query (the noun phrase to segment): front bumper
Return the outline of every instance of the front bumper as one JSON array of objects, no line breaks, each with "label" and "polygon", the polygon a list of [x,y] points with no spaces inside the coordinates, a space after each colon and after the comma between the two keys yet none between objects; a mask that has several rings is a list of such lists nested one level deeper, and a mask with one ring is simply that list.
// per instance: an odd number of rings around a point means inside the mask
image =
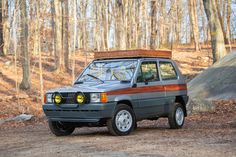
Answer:
[{"label": "front bumper", "polygon": [[52,104],[44,104],[43,106],[43,110],[47,118],[52,121],[56,121],[73,122],[88,122],[86,123],[98,122],[102,119],[107,118],[111,118],[115,109],[116,103],[114,102],[110,102],[104,104],[100,103],[88,104],[79,105],[75,104],[72,108],[69,104],[58,105]]}]

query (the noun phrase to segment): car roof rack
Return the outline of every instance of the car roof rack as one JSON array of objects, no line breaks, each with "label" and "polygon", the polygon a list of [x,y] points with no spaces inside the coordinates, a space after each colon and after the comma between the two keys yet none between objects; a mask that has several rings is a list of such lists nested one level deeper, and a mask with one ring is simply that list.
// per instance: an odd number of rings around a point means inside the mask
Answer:
[{"label": "car roof rack", "polygon": [[113,59],[120,59],[141,58],[160,58],[171,59],[172,57],[172,52],[171,50],[161,49],[157,50],[139,49],[134,49],[130,50],[121,50],[103,51],[99,51],[94,53],[94,56],[95,60]]}]

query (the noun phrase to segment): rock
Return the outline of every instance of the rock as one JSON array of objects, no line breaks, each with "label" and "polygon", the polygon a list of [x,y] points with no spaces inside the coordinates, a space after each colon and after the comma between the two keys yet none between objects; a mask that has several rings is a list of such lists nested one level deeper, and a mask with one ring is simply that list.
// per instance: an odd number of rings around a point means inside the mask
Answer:
[{"label": "rock", "polygon": [[200,111],[210,111],[214,110],[214,106],[211,102],[214,100],[221,99],[232,99],[236,100],[236,71],[236,61],[235,63],[236,57],[236,53],[234,52],[235,53],[230,53],[223,58],[218,62],[216,63],[211,67],[201,73],[188,83],[188,91],[189,95],[194,103],[192,106],[193,106],[193,110]]},{"label": "rock", "polygon": [[12,118],[9,118],[5,120],[0,120],[0,125],[1,125],[6,122],[13,121],[22,121],[20,122],[25,121],[32,120],[30,119],[34,116],[32,115],[28,114],[30,115],[25,114],[21,114],[17,116]]},{"label": "rock", "polygon": [[195,99],[197,98],[193,99],[190,98],[190,99],[186,106],[188,116],[189,115],[193,114],[191,113],[204,112],[214,112],[215,110],[215,106],[212,102],[212,101],[207,100]]},{"label": "rock", "polygon": [[32,115],[23,114],[19,115],[10,119],[12,121],[26,121],[30,120],[33,116],[33,115]]}]

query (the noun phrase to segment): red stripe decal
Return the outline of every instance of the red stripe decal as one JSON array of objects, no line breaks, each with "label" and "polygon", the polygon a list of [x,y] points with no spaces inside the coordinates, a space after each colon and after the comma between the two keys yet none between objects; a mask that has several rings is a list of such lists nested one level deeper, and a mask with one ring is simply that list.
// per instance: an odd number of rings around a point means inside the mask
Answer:
[{"label": "red stripe decal", "polygon": [[173,84],[169,85],[164,85],[152,86],[148,86],[133,88],[128,88],[116,90],[108,92],[107,91],[107,95],[112,95],[129,94],[145,93],[152,92],[157,92],[174,91],[183,90],[187,90],[187,88],[186,84]]}]

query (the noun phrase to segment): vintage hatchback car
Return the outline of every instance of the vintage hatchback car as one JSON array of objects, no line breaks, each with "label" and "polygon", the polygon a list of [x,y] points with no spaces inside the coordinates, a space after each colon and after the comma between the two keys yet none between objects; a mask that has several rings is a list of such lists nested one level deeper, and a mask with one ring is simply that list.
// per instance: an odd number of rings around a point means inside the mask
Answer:
[{"label": "vintage hatchback car", "polygon": [[187,116],[186,105],[188,100],[186,83],[175,62],[171,59],[171,51],[163,50],[129,50],[125,51],[119,51],[99,52],[95,53],[95,60],[90,63],[75,81],[73,86],[54,89],[47,92],[45,96],[45,103],[43,109],[48,121],[50,129],[55,135],[59,136],[68,135],[72,133],[76,127],[89,126],[107,126],[112,135],[127,135],[137,127],[137,122],[144,119],[155,120],[161,117],[168,118],[170,128],[177,129],[183,126],[185,117]]}]

